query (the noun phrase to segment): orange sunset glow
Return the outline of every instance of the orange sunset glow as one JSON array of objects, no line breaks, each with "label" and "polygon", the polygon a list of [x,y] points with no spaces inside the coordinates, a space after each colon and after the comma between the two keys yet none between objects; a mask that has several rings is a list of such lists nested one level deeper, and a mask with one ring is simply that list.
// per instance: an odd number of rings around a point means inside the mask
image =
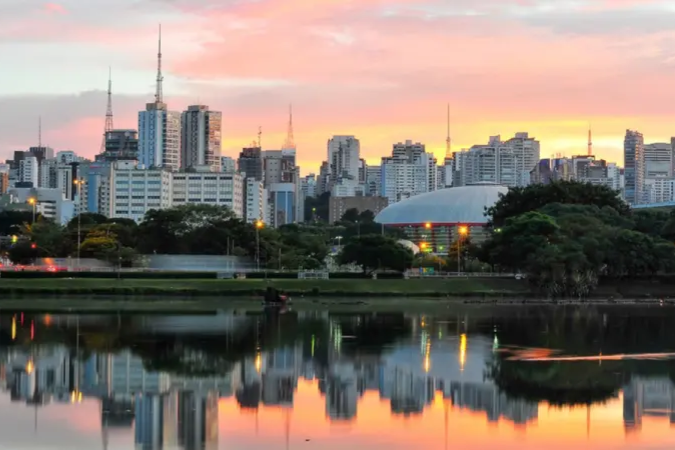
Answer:
[{"label": "orange sunset glow", "polygon": [[333,134],[352,134],[360,138],[362,156],[372,164],[391,151],[391,144],[408,139],[424,143],[441,158],[446,146],[446,104],[450,103],[452,148],[459,149],[486,142],[490,135],[509,137],[522,130],[541,141],[541,156],[584,154],[590,123],[596,156],[620,162],[625,129],[641,130],[647,142],[668,142],[675,132],[670,110],[673,103],[672,2],[655,0],[631,1],[585,0],[578,1],[466,0],[271,0],[231,2],[222,0],[137,1],[100,2],[23,0],[0,4],[0,54],[4,62],[0,84],[0,158],[37,143],[38,116],[42,117],[42,142],[58,150],[70,149],[90,158],[99,151],[104,122],[108,66],[113,72],[113,106],[116,128],[137,128],[137,112],[153,99],[157,25],[163,24],[164,92],[169,109],[180,110],[199,101],[223,112],[223,155],[234,156],[255,138],[260,125],[264,149],[279,149],[286,134],[288,104],[293,104],[298,160],[304,172],[315,171],[326,155],[326,141]]}]

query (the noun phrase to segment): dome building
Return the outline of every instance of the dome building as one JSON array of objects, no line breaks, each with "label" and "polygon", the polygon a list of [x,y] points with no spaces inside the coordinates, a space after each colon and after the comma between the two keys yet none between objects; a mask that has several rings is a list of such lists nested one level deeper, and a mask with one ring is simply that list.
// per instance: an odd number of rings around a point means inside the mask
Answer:
[{"label": "dome building", "polygon": [[437,253],[447,253],[451,244],[457,240],[458,236],[464,237],[473,236],[473,241],[480,241],[484,236],[484,230],[488,220],[485,214],[485,209],[491,207],[499,200],[500,196],[508,191],[508,187],[492,184],[477,184],[438,190],[415,196],[388,206],[375,217],[375,221],[386,226],[403,228],[407,237],[423,251]]}]

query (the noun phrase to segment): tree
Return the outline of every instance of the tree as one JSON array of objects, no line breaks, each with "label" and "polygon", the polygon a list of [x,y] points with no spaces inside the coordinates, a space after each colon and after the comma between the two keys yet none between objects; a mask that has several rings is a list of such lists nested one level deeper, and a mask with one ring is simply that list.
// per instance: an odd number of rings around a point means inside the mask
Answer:
[{"label": "tree", "polygon": [[20,265],[28,265],[33,264],[38,255],[37,249],[33,248],[29,241],[20,241],[15,244],[9,248],[8,255],[9,258],[12,263]]},{"label": "tree", "polygon": [[108,218],[102,214],[94,213],[83,213],[78,216],[76,216],[69,221],[66,227],[71,230],[76,230],[78,226],[82,229],[83,228],[89,228],[93,226],[103,224],[107,222]]},{"label": "tree", "polygon": [[360,217],[359,212],[357,208],[350,208],[345,211],[345,212],[340,219],[340,222],[353,223],[355,223],[359,221]]},{"label": "tree", "polygon": [[0,212],[0,236],[7,236],[18,232],[19,227],[25,224],[32,222],[32,212],[28,211],[20,211],[4,210]]},{"label": "tree", "polygon": [[486,210],[486,214],[489,218],[490,223],[497,228],[503,226],[508,218],[514,217],[529,212],[535,211],[547,205],[554,203],[582,205],[593,205],[599,208],[610,207],[623,216],[630,216],[630,206],[620,199],[617,192],[608,187],[573,181],[558,181],[546,185],[536,184],[525,187],[510,188],[506,194],[501,194],[497,203]]},{"label": "tree", "polygon": [[339,264],[343,265],[350,264],[355,264],[361,266],[364,273],[368,274],[378,269],[389,269],[402,272],[411,267],[414,257],[412,251],[401,245],[395,240],[391,238],[375,234],[351,238],[342,249],[337,259]]}]

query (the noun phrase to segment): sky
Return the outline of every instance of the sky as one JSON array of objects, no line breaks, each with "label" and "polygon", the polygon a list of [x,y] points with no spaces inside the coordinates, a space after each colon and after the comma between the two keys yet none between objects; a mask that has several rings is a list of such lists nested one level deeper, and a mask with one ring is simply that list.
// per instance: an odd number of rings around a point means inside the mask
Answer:
[{"label": "sky", "polygon": [[223,155],[234,156],[255,139],[260,125],[264,149],[280,149],[286,134],[289,104],[293,104],[294,132],[302,173],[314,172],[326,157],[326,142],[333,134],[351,134],[360,139],[362,156],[372,165],[391,152],[392,143],[410,140],[423,143],[441,159],[445,150],[447,104],[450,104],[452,148],[457,150],[486,142],[492,134],[506,138],[525,130],[541,141],[541,156],[585,154],[588,128],[591,124],[596,156],[621,162],[623,137],[627,128],[643,131],[646,142],[668,142],[675,133],[675,84],[675,2],[668,0],[195,0],[0,0],[0,160],[10,156],[12,151],[38,144],[38,118],[42,116],[42,142],[58,150],[73,150],[89,158],[100,150],[105,117],[108,68],[112,67],[115,128],[137,128],[137,112],[154,99],[158,25],[162,23],[164,92],[169,109],[180,111],[198,102],[223,112]]}]

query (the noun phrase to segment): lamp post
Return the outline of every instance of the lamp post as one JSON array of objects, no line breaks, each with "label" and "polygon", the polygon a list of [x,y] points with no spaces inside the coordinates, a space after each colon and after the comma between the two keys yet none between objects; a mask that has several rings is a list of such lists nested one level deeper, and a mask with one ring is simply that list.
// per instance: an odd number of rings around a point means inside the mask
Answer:
[{"label": "lamp post", "polygon": [[77,186],[78,209],[77,220],[78,218],[77,227],[77,269],[79,270],[81,262],[80,259],[81,234],[81,210],[80,206],[81,202],[81,187],[84,182],[85,181],[80,178],[77,179],[72,182]]},{"label": "lamp post", "polygon": [[35,222],[36,216],[36,208],[37,202],[36,198],[32,197],[28,199],[28,203],[32,206],[32,224],[36,223]]},{"label": "lamp post", "polygon": [[259,231],[262,227],[263,229],[264,224],[261,220],[257,220],[255,223],[256,235],[256,263],[257,271],[261,270],[260,269],[260,248]]},{"label": "lamp post", "polygon": [[461,245],[462,237],[466,235],[468,232],[468,228],[465,226],[459,226],[458,229],[458,250],[457,254],[458,272],[457,270],[458,276],[461,274]]}]

